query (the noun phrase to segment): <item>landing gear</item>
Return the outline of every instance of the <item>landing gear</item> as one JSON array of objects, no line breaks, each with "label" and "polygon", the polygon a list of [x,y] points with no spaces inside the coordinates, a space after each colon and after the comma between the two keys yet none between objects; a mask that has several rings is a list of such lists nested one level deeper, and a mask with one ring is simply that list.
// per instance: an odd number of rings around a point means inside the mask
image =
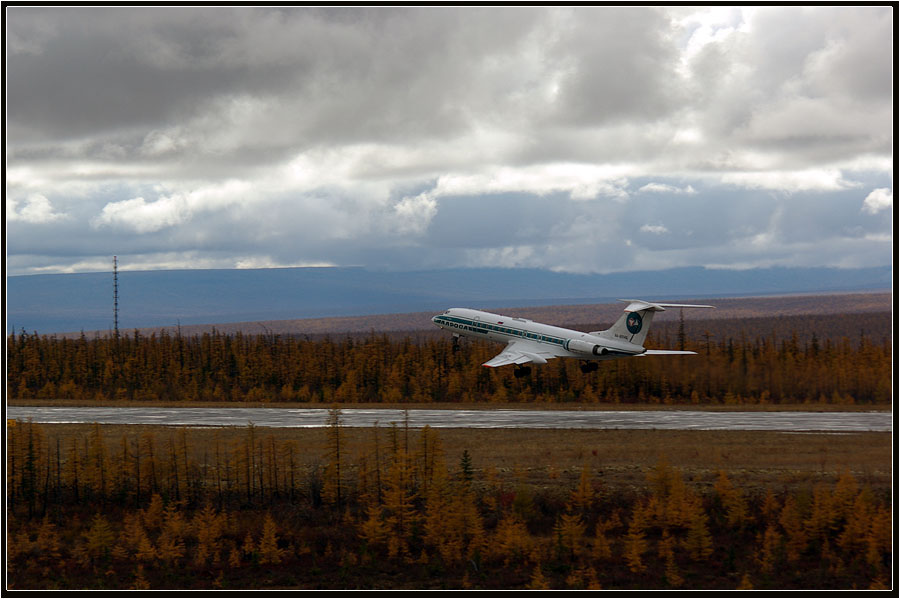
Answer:
[{"label": "landing gear", "polygon": [[452,352],[454,353],[458,352],[460,348],[459,346],[459,342],[460,336],[454,334],[452,337]]},{"label": "landing gear", "polygon": [[588,361],[583,361],[580,365],[581,371],[586,374],[589,373],[594,372],[598,370],[599,366],[598,362]]},{"label": "landing gear", "polygon": [[531,367],[522,366],[518,366],[514,371],[514,376],[517,378],[521,378],[527,376],[531,374]]}]

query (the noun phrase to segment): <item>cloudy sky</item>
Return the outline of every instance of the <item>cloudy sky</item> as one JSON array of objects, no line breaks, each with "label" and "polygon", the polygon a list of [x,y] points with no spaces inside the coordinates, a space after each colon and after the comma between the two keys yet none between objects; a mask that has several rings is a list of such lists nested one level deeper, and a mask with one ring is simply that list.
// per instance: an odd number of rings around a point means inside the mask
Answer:
[{"label": "cloudy sky", "polygon": [[893,193],[893,43],[891,7],[770,7],[296,8],[198,7],[6,7],[6,214],[8,275],[108,270],[115,253],[123,269],[258,267],[332,265],[401,269],[471,266],[537,267],[574,272],[607,272],[689,266],[744,268],[758,266],[874,266],[891,264]]}]

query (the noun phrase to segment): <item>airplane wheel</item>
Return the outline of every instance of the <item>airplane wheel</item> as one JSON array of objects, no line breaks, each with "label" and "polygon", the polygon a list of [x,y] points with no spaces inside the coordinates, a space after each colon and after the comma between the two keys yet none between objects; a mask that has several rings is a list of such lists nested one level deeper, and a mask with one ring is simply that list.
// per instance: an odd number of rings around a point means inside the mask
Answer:
[{"label": "airplane wheel", "polygon": [[517,368],[514,372],[514,376],[517,378],[521,378],[527,376],[531,374],[531,367],[523,367]]}]

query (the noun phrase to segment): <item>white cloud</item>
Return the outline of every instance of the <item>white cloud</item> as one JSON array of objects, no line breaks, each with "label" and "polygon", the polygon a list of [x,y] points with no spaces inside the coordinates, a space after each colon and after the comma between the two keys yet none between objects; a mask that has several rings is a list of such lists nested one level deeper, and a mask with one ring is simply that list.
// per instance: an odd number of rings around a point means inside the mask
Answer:
[{"label": "white cloud", "polygon": [[66,214],[55,212],[50,200],[46,197],[40,194],[29,194],[20,210],[18,207],[18,202],[13,199],[6,199],[7,220],[13,222],[19,221],[34,224],[41,224],[50,223],[66,218]]},{"label": "white cloud", "polygon": [[668,232],[670,230],[663,225],[654,225],[646,224],[640,227],[640,231],[656,235],[660,235]]},{"label": "white cloud", "polygon": [[137,233],[149,233],[184,222],[191,216],[189,210],[183,201],[177,197],[164,198],[148,203],[142,196],[132,199],[108,203],[94,222],[97,227],[107,226],[127,228]]},{"label": "white cloud", "polygon": [[542,196],[554,193],[566,193],[574,200],[590,200],[602,195],[617,199],[627,199],[627,179],[628,165],[616,165],[565,163],[551,163],[516,167],[487,167],[476,173],[449,174],[440,177],[435,189],[430,193],[435,196],[474,195],[506,193],[524,193]]},{"label": "white cloud", "polygon": [[228,266],[238,269],[253,269],[276,268],[299,268],[322,267],[333,267],[338,265],[326,262],[308,262],[286,263],[280,262],[274,259],[270,256],[250,256],[246,257],[239,257],[235,259],[233,265]]},{"label": "white cloud", "polygon": [[893,197],[892,190],[888,188],[878,188],[869,193],[863,203],[862,210],[870,214],[876,214],[881,211],[891,209],[893,204]]},{"label": "white cloud", "polygon": [[746,172],[737,172],[725,173],[720,177],[723,183],[749,189],[764,189],[776,191],[796,192],[803,191],[833,191],[851,189],[859,186],[859,183],[845,179],[841,170],[829,168],[812,168],[796,171],[781,171],[777,170]]},{"label": "white cloud", "polygon": [[693,186],[689,184],[684,187],[679,187],[666,184],[654,183],[650,183],[641,187],[638,191],[642,192],[676,194],[684,194],[693,195],[697,193]]},{"label": "white cloud", "polygon": [[677,23],[682,30],[688,33],[681,60],[685,65],[696,56],[709,44],[720,44],[739,31],[747,31],[752,8],[720,7],[709,7],[700,9],[695,9],[685,16],[678,19]]},{"label": "white cloud", "polygon": [[426,230],[437,211],[437,201],[424,193],[418,196],[404,198],[393,207],[397,219],[395,225],[396,231],[402,234],[421,234]]},{"label": "white cloud", "polygon": [[251,193],[252,185],[244,181],[230,180],[223,183],[200,186],[185,192],[177,192],[149,202],[142,197],[107,203],[99,215],[92,220],[92,225],[96,228],[108,227],[128,229],[141,234],[154,232],[170,227],[188,222],[197,212],[214,212],[244,203],[252,203],[256,196]]}]

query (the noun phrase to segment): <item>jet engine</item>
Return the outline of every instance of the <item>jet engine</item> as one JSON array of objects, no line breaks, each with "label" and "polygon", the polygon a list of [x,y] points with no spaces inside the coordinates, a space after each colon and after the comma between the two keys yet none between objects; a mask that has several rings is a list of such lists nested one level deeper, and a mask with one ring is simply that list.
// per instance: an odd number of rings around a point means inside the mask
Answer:
[{"label": "jet engine", "polygon": [[577,353],[601,356],[609,352],[606,347],[578,339],[570,339],[566,341],[565,349]]}]

